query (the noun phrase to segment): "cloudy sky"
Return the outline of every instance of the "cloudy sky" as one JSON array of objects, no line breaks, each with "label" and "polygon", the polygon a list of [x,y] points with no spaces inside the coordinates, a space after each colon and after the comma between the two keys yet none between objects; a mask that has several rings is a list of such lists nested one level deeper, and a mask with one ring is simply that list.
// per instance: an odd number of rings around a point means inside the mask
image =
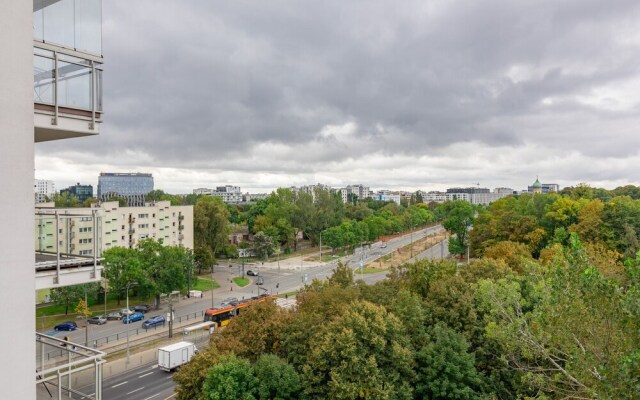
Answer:
[{"label": "cloudy sky", "polygon": [[511,187],[522,190],[539,176],[541,181],[568,186],[582,182],[609,188],[625,184],[639,184],[640,145],[640,3],[636,0],[508,0],[484,1],[424,0],[382,1],[370,0],[284,1],[108,0],[103,2],[104,99],[105,113],[100,136],[45,143],[36,145],[36,177],[55,180],[58,188],[77,182],[96,184],[99,172],[153,172],[156,187],[172,193],[190,193],[193,188],[232,184],[252,192],[264,192],[277,187],[322,182],[336,187],[360,182],[375,188],[435,190],[455,186]]}]

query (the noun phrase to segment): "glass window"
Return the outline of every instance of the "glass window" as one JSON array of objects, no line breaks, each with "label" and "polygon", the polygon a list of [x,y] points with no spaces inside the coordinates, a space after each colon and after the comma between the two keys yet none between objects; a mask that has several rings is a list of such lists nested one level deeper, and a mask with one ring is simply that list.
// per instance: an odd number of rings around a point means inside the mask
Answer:
[{"label": "glass window", "polygon": [[54,102],[54,60],[39,56],[34,56],[34,102],[53,104]]},{"label": "glass window", "polygon": [[44,27],[43,14],[44,0],[33,0],[33,21],[34,39],[39,40],[44,40]]}]

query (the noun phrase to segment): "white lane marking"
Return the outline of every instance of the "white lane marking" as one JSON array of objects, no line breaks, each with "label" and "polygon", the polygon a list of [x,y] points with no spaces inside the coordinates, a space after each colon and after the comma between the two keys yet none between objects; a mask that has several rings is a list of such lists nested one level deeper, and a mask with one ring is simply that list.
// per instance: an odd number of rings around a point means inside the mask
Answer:
[{"label": "white lane marking", "polygon": [[126,381],[122,382],[122,383],[111,386],[111,388],[114,388],[125,384],[129,382],[127,381]]},{"label": "white lane marking", "polygon": [[153,374],[154,373],[153,371],[139,376],[138,377],[138,378],[142,378],[149,375]]},{"label": "white lane marking", "polygon": [[130,392],[126,393],[126,395],[129,395],[136,392],[141,390],[145,388],[146,387],[141,387],[139,388],[134,390]]},{"label": "white lane marking", "polygon": [[162,394],[160,393],[158,393],[152,396],[148,397],[145,399],[143,400],[148,400],[158,396]]}]

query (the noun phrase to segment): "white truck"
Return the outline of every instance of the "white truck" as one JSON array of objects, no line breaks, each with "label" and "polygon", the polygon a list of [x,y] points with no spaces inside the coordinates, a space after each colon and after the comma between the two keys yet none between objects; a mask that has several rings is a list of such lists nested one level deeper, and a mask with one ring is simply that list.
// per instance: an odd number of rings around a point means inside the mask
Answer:
[{"label": "white truck", "polygon": [[194,354],[198,351],[194,343],[182,341],[158,349],[158,365],[160,369],[167,371],[171,371],[190,361]]}]

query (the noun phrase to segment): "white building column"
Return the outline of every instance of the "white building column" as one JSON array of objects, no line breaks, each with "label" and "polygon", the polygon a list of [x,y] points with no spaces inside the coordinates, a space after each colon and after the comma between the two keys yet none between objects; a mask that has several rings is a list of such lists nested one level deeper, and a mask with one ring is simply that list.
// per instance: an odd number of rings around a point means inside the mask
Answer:
[{"label": "white building column", "polygon": [[33,2],[25,0],[3,0],[0,4],[0,122],[0,186],[3,190],[0,202],[0,316],[11,316],[11,326],[0,330],[0,342],[7,346],[0,369],[0,387],[3,393],[0,397],[8,399],[36,399],[35,376],[36,369],[35,354],[35,319],[34,202],[33,184],[34,176],[34,121],[33,88],[33,27],[32,22]]}]

